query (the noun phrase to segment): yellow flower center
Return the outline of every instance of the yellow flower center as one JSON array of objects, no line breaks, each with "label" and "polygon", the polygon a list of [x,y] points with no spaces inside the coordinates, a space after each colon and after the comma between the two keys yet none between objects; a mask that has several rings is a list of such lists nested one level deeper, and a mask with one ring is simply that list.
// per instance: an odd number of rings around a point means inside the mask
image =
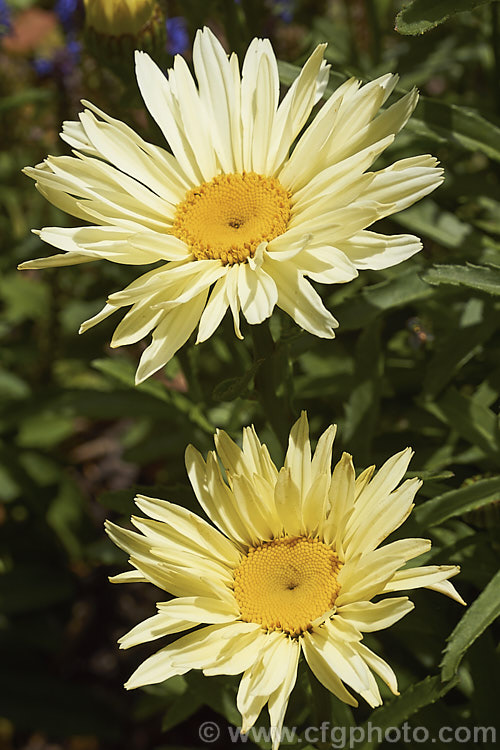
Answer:
[{"label": "yellow flower center", "polygon": [[260,623],[267,630],[281,630],[293,635],[298,635],[310,628],[312,621],[332,609],[340,588],[336,579],[342,564],[333,550],[321,541],[305,537],[275,539],[250,549],[241,563],[234,571],[234,594],[240,608],[241,616],[244,621]]},{"label": "yellow flower center", "polygon": [[244,173],[222,174],[188,192],[184,200],[177,206],[172,233],[188,245],[196,259],[219,259],[226,265],[246,262],[249,257],[253,257],[260,244],[269,241],[286,231],[290,215],[290,196],[277,179],[265,177],[254,172]]}]

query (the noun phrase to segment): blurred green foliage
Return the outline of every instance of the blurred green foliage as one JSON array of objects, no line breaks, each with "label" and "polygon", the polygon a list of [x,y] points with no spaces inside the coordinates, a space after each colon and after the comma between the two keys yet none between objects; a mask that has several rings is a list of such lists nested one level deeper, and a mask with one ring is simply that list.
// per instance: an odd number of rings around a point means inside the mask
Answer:
[{"label": "blurred green foliage", "polygon": [[[108,349],[112,322],[77,337],[78,324],[99,309],[107,294],[132,279],[130,269],[103,263],[19,275],[15,264],[47,252],[31,229],[72,222],[41,198],[19,170],[65,148],[56,136],[62,120],[75,117],[83,95],[161,142],[140,111],[127,109],[121,83],[85,53],[76,69],[40,76],[32,65],[41,49],[62,44],[62,31],[53,17],[52,37],[20,49],[3,39],[0,111],[3,147],[0,157],[1,318],[0,329],[0,748],[139,749],[200,746],[196,728],[215,712],[238,725],[234,678],[206,678],[194,673],[130,695],[121,688],[124,679],[157,644],[119,653],[115,640],[137,622],[151,615],[159,592],[142,585],[111,587],[106,576],[126,568],[126,559],[103,535],[104,518],[127,522],[136,490],[196,507],[182,464],[187,443],[207,451],[216,425],[238,438],[242,426],[253,422],[278,463],[283,458],[283,438],[300,409],[308,409],[313,437],[335,421],[340,427],[335,453],[352,452],[358,471],[409,445],[415,449],[412,471],[426,480],[403,535],[430,536],[434,545],[427,561],[461,564],[458,588],[471,607],[463,613],[456,604],[428,591],[415,593],[416,610],[391,630],[366,639],[394,666],[403,693],[372,714],[366,707],[354,712],[332,699],[310,700],[315,687],[302,672],[288,711],[305,726],[325,720],[394,727],[405,721],[430,728],[496,724],[500,669],[496,618],[500,612],[499,550],[500,508],[500,437],[498,415],[500,379],[500,109],[498,4],[436,2],[430,19],[425,1],[414,0],[398,17],[398,31],[412,34],[446,18],[449,8],[465,10],[423,36],[402,36],[393,29],[402,4],[388,0],[294,0],[292,20],[285,21],[271,3],[243,0],[239,3],[168,3],[169,14],[185,13],[191,36],[198,25],[209,22],[240,53],[254,34],[269,34],[281,59],[284,87],[315,44],[328,40],[332,90],[350,74],[368,80],[391,70],[402,75],[396,97],[416,84],[424,94],[414,117],[386,156],[390,161],[419,153],[435,153],[446,170],[445,185],[413,208],[380,223],[380,232],[413,231],[424,239],[424,251],[400,266],[380,272],[364,271],[354,283],[320,290],[340,324],[336,341],[322,341],[301,331],[283,314],[275,313],[254,357],[252,330],[244,329],[245,341],[236,341],[229,321],[206,343],[185,348],[156,378],[134,388],[133,375],[142,344],[118,352]],[[51,9],[51,5],[24,1],[13,4],[21,13]]]}]

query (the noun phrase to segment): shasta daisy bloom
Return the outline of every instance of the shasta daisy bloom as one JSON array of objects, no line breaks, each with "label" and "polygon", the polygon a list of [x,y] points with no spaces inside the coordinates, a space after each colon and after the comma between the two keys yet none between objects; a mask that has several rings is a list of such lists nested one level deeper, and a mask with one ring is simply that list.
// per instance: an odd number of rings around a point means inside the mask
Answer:
[{"label": "shasta daisy bloom", "polygon": [[107,523],[109,537],[129,554],[133,570],[112,577],[113,582],[150,582],[176,597],[158,604],[158,613],[138,625],[120,639],[122,649],[184,631],[191,631],[145,660],[125,685],[134,689],[200,668],[205,675],[242,674],[237,697],[244,733],[252,727],[267,702],[277,748],[288,700],[296,679],[298,662],[301,652],[317,679],[340,700],[356,706],[353,690],[373,707],[382,703],[374,672],[397,694],[397,678],[389,665],[362,643],[363,633],[387,628],[414,608],[407,596],[387,597],[371,602],[375,596],[426,586],[464,603],[448,579],[460,571],[454,564],[405,568],[405,563],[431,549],[427,539],[403,539],[378,547],[409,516],[420,480],[411,478],[398,486],[413,453],[408,448],[389,459],[376,474],[371,466],[356,478],[351,457],[345,453],[332,472],[331,458],[335,427],[328,427],[311,456],[307,418],[304,412],[291,431],[284,467],[278,470],[252,427],[244,429],[242,450],[221,430],[215,436],[216,451],[209,453],[207,461],[190,445],[186,452],[186,466],[195,494],[213,526],[180,506],[159,499],[137,496],[136,505],[153,520],[132,517],[138,533]]},{"label": "shasta daisy bloom", "polygon": [[327,284],[348,282],[356,277],[359,269],[382,269],[400,263],[422,249],[419,238],[405,234],[387,236],[367,229],[374,222],[403,209],[435,189],[442,182],[442,171],[430,155],[401,159],[385,169],[370,171],[370,167],[409,119],[419,95],[413,90],[380,114],[376,114],[393,90],[398,77],[389,73],[365,85],[352,78],[337,89],[306,128],[310,113],[325,91],[329,70],[322,56],[326,45],[318,45],[280,103],[277,61],[268,40],[253,39],[240,70],[236,54],[228,57],[210,29],[198,31],[192,52],[197,85],[182,57],[177,56],[167,78],[144,52],[136,52],[137,81],[145,103],[167,141],[170,151],[144,141],[132,129],[87,102],[78,122],[64,122],[61,136],[74,150],[74,156],[48,157],[43,164],[25,170],[48,201],[91,225],[74,228],[49,227],[40,230],[40,238],[64,253],[23,263],[21,269],[78,264],[101,259],[131,265],[155,264],[154,268],[110,296],[101,312],[82,324],[81,333],[123,307],[131,307],[117,327],[110,345],[114,347],[135,343],[152,332],[152,342],[143,352],[136,375],[139,383],[164,366],[198,326],[197,343],[210,338],[230,308],[236,335],[241,338],[240,311],[250,325],[269,319],[276,304],[300,326],[318,337],[332,338],[338,324],[308,280]]}]

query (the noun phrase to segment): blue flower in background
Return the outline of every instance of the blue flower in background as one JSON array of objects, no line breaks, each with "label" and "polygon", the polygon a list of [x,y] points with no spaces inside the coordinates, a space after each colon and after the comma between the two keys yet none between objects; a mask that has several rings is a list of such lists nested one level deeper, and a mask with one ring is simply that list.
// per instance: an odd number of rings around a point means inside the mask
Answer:
[{"label": "blue flower in background", "polygon": [[11,20],[11,15],[10,10],[5,0],[0,0],[0,37],[4,36],[10,33],[12,29]]},{"label": "blue flower in background", "polygon": [[70,75],[79,62],[81,49],[81,45],[76,36],[80,25],[82,6],[81,0],[57,0],[54,6],[54,11],[58,18],[65,33],[65,44],[63,48],[56,50],[52,56],[35,58],[33,62],[33,66],[38,75],[42,77],[59,75],[63,78]]},{"label": "blue flower in background", "polygon": [[293,19],[294,0],[273,0],[272,4],[274,12],[278,15],[281,20],[286,23],[291,23]]},{"label": "blue flower in background", "polygon": [[75,20],[76,14],[80,7],[80,0],[57,0],[54,7],[54,10],[66,32],[70,32],[74,30],[75,26]]},{"label": "blue flower in background", "polygon": [[170,55],[183,54],[189,46],[189,37],[185,20],[183,17],[172,17],[167,19],[166,23],[167,33],[167,49]]}]

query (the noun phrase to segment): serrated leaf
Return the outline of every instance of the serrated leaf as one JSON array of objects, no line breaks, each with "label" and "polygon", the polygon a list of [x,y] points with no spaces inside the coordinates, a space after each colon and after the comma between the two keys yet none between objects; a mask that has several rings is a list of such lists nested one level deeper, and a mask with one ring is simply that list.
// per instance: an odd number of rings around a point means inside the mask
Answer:
[{"label": "serrated leaf", "polygon": [[467,610],[448,639],[448,644],[445,650],[443,659],[441,663],[443,680],[450,680],[456,673],[466,651],[493,621],[500,616],[500,570],[491,580],[479,596]]},{"label": "serrated leaf", "polygon": [[461,285],[494,295],[500,295],[500,270],[494,269],[488,267],[475,265],[468,263],[465,265],[437,265],[429,269],[423,273],[422,278],[428,283],[434,285],[446,284],[457,285]]},{"label": "serrated leaf", "polygon": [[[382,743],[384,731],[391,727],[398,727],[411,716],[424,707],[434,703],[453,687],[454,682],[443,683],[438,676],[429,676],[420,682],[413,685],[398,697],[373,712],[370,717],[369,725],[364,724],[360,727],[365,729],[364,736],[369,738],[365,742],[356,745],[357,750],[373,750]],[[375,726],[381,730],[374,738],[369,730],[369,726]]]},{"label": "serrated leaf", "polygon": [[468,486],[442,494],[417,507],[414,512],[414,519],[421,526],[427,528],[442,523],[448,519],[485,506],[499,500],[500,496],[500,477],[479,480]]},{"label": "serrated leaf", "polygon": [[395,30],[401,34],[408,35],[416,35],[421,34],[437,26],[458,13],[470,11],[492,0],[413,0],[401,10],[396,17]]}]

